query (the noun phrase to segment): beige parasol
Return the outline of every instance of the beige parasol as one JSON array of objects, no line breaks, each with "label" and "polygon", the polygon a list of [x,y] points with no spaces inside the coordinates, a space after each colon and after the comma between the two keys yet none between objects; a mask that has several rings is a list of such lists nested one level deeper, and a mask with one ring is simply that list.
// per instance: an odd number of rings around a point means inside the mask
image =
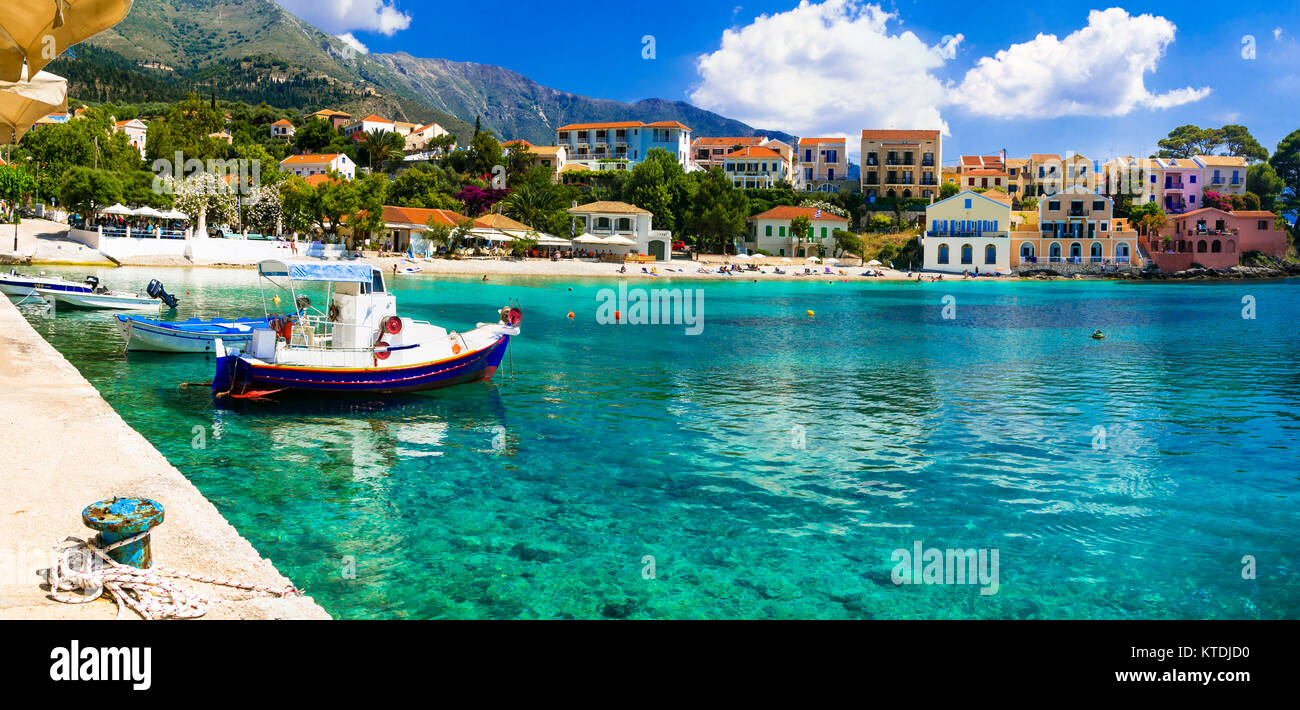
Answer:
[{"label": "beige parasol", "polygon": [[22,81],[12,82],[0,80],[0,145],[15,143],[27,132],[36,121],[51,113],[66,110],[67,83],[65,79],[46,72],[38,72],[31,81],[26,81],[26,74],[24,70]]},{"label": "beige parasol", "polygon": [[126,16],[132,5],[132,0],[19,0],[0,4],[0,81],[19,81],[25,60],[31,73],[37,72],[69,47],[117,24]]}]

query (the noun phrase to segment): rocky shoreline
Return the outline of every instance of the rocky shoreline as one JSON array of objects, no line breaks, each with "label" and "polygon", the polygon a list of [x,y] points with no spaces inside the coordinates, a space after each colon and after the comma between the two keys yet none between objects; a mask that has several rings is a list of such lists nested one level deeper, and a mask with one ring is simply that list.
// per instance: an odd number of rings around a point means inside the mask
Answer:
[{"label": "rocky shoreline", "polygon": [[1124,280],[1128,281],[1197,280],[1257,280],[1287,278],[1300,276],[1300,261],[1286,261],[1264,257],[1258,260],[1266,263],[1251,265],[1239,265],[1224,269],[1214,269],[1199,267],[1173,272],[1165,272],[1157,269],[1116,272],[1078,273],[1071,275],[1062,275],[1048,268],[1019,273],[1020,278],[1027,280]]}]

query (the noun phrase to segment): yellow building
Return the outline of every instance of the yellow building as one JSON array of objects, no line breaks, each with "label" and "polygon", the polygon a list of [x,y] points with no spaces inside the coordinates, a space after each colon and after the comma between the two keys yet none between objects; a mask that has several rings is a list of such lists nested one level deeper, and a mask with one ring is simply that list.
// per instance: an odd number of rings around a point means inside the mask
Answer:
[{"label": "yellow building", "polygon": [[939,193],[939,179],[941,168],[941,138],[938,130],[885,130],[865,129],[861,135],[861,184],[864,197],[935,198]]},{"label": "yellow building", "polygon": [[1137,250],[1137,233],[1128,229],[1124,220],[1113,219],[1113,200],[1081,185],[1074,185],[1039,199],[1037,228],[1024,221],[1019,222],[1011,237],[1013,252],[1011,256],[1012,268],[1024,264],[1092,264],[1101,266],[1116,265],[1126,266],[1133,261]]}]

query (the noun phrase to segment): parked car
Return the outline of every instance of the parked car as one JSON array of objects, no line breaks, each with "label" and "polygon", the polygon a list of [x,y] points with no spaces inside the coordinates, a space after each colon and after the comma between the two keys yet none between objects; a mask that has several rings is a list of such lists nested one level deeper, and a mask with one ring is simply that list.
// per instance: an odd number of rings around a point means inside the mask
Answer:
[{"label": "parked car", "polygon": [[677,251],[686,251],[687,247],[684,241],[677,241],[672,243],[672,250]]}]

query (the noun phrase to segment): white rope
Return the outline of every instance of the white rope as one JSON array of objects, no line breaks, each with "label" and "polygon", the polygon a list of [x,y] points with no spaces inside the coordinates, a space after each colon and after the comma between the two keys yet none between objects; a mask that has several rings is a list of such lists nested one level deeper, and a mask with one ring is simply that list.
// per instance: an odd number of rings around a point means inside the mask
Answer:
[{"label": "white rope", "polygon": [[[119,563],[106,553],[118,547],[132,543],[148,535],[144,532],[101,548],[93,542],[70,536],[55,545],[58,558],[56,565],[47,572],[53,599],[65,603],[79,604],[94,601],[108,592],[117,604],[117,618],[121,619],[126,608],[130,608],[146,620],[169,618],[196,618],[205,615],[213,605],[225,600],[214,601],[173,584],[167,577],[184,578],[204,583],[260,592],[278,596],[301,595],[301,590],[291,586],[281,589],[220,578],[203,576],[158,566],[142,569]],[[90,593],[80,595],[65,594],[79,589]]]}]

